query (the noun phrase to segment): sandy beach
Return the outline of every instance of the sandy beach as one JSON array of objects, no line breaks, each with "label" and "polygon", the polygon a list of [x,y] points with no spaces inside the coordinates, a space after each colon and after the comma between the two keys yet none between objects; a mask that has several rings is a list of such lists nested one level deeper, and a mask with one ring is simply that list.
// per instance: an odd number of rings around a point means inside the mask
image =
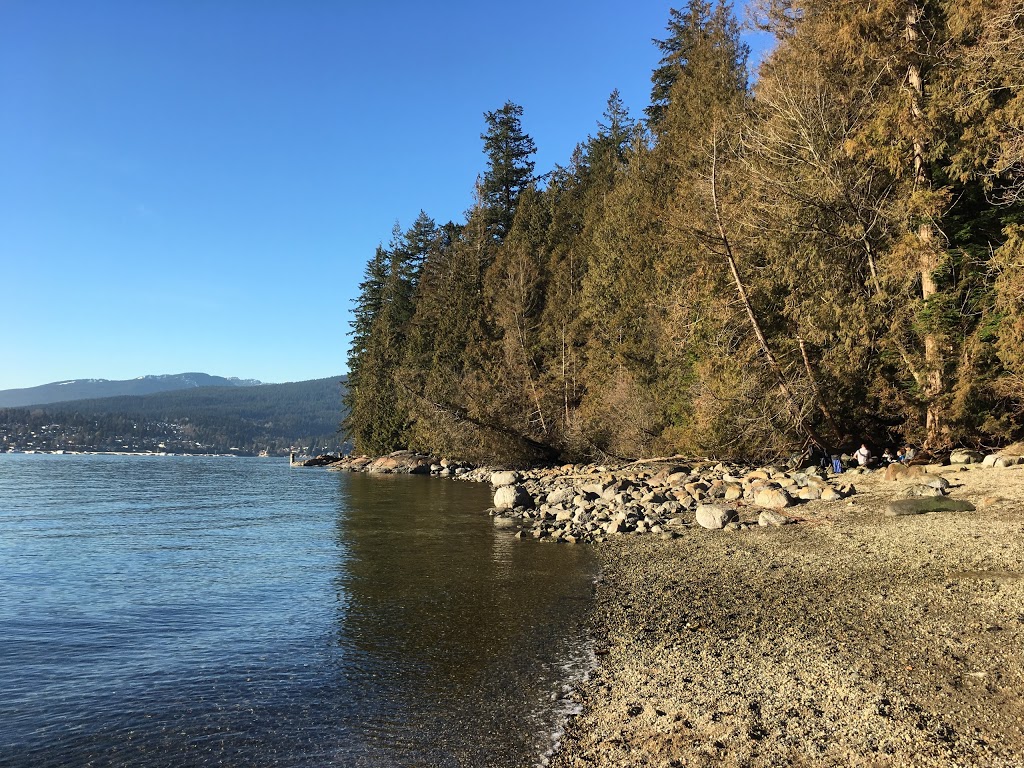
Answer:
[{"label": "sandy beach", "polygon": [[1019,766],[1024,765],[1024,465],[1003,469],[945,467],[939,471],[951,482],[950,497],[971,500],[978,511],[886,517],[886,504],[901,494],[902,484],[883,481],[881,472],[855,477],[856,495],[839,503],[807,502],[791,510],[805,521],[795,525],[726,531],[692,527],[670,541],[652,536],[615,536],[596,548],[603,567],[591,628],[598,652],[598,667],[578,692],[583,711],[569,723],[563,745],[551,763],[562,768],[585,766]]}]

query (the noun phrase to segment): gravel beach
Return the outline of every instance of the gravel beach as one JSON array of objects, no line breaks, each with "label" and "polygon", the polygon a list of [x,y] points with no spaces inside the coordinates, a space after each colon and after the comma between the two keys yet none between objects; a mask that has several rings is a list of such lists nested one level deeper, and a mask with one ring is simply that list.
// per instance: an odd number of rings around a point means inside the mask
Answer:
[{"label": "gravel beach", "polygon": [[671,541],[653,536],[614,536],[595,549],[603,567],[591,628],[598,655],[597,668],[578,692],[582,712],[569,722],[562,747],[551,760],[553,766],[768,766],[791,765],[920,766],[1024,766],[1024,465],[1009,468],[947,467],[937,470],[950,481],[949,496],[973,501],[978,511],[887,517],[887,502],[901,495],[901,484],[884,481],[881,471],[855,477],[857,495],[836,504],[810,501],[791,510],[804,520],[800,524],[727,531],[691,527]]}]

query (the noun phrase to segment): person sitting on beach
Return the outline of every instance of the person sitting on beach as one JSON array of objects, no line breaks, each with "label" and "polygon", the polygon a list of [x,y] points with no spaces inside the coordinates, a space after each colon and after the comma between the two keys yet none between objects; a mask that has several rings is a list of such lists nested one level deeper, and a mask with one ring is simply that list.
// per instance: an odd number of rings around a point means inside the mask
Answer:
[{"label": "person sitting on beach", "polygon": [[891,449],[888,447],[886,447],[883,453],[881,458],[881,462],[885,465],[891,464],[898,459],[894,456]]},{"label": "person sitting on beach", "polygon": [[867,467],[871,459],[871,452],[863,442],[861,446],[854,454],[854,455],[860,467]]},{"label": "person sitting on beach", "polygon": [[906,464],[913,460],[916,455],[916,451],[913,447],[908,445],[904,448],[903,453],[902,462]]}]

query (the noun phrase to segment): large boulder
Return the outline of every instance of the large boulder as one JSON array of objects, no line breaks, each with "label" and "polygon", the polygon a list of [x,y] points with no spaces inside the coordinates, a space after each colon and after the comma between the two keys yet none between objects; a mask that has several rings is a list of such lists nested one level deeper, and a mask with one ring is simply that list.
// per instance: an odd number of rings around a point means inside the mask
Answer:
[{"label": "large boulder", "polygon": [[430,458],[425,456],[408,451],[398,451],[388,455],[378,458],[367,466],[366,471],[372,473],[422,474],[429,473],[429,469],[432,462]]},{"label": "large boulder", "polygon": [[728,482],[724,484],[724,489],[723,498],[727,501],[734,501],[740,499],[743,494],[743,488],[741,484],[736,482]]},{"label": "large boulder", "polygon": [[734,522],[738,522],[738,515],[735,509],[720,505],[706,505],[702,504],[697,507],[696,512],[696,522],[703,527],[709,529],[722,529],[729,523]]},{"label": "large boulder", "polygon": [[678,472],[669,473],[664,480],[664,485],[671,487],[675,487],[680,485],[689,478],[689,472],[685,471],[676,471]]},{"label": "large boulder", "polygon": [[395,472],[401,466],[401,462],[398,458],[391,456],[384,456],[373,461],[367,468],[367,472],[372,473],[388,473]]},{"label": "large boulder", "polygon": [[511,471],[496,471],[491,474],[490,479],[491,485],[496,488],[512,485],[518,481],[519,477],[518,473]]},{"label": "large boulder", "polygon": [[969,464],[982,462],[984,458],[983,454],[972,450],[955,450],[950,455],[949,459],[951,464]]},{"label": "large boulder", "polygon": [[1021,457],[1000,453],[987,456],[983,461],[983,465],[996,468],[1000,468],[1014,466],[1021,463]]},{"label": "large boulder", "polygon": [[908,498],[919,498],[940,497],[945,496],[942,489],[923,484],[908,485],[902,494]]},{"label": "large boulder", "polygon": [[908,466],[899,463],[889,464],[885,471],[884,479],[888,481],[898,481],[920,478],[925,472],[924,468],[919,465],[912,465]]},{"label": "large boulder", "polygon": [[552,491],[548,494],[546,501],[550,504],[560,504],[572,500],[576,495],[575,489],[571,488],[560,488]]},{"label": "large boulder", "polygon": [[905,499],[893,501],[888,504],[886,515],[891,517],[924,514],[933,512],[954,511],[975,511],[974,505],[964,500],[940,497],[932,498]]},{"label": "large boulder", "polygon": [[827,502],[839,501],[842,497],[842,494],[832,487],[826,487],[820,491],[820,500]]},{"label": "large boulder", "polygon": [[768,509],[781,509],[790,506],[792,502],[791,498],[787,492],[780,488],[761,488],[755,492],[753,499],[754,505]]},{"label": "large boulder", "polygon": [[494,507],[500,509],[510,509],[516,507],[533,508],[533,501],[532,497],[522,485],[507,485],[498,488],[495,493],[494,498]]}]

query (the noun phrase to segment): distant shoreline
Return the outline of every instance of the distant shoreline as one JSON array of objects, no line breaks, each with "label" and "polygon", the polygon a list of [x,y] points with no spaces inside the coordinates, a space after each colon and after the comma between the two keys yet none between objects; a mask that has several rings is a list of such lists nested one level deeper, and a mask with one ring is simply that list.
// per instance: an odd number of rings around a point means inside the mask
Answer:
[{"label": "distant shoreline", "polygon": [[186,453],[152,452],[110,451],[77,451],[59,450],[53,451],[14,450],[0,452],[0,455],[37,455],[112,456],[172,457],[208,457],[253,458],[287,459],[287,456],[261,456],[250,454],[228,453]]}]

